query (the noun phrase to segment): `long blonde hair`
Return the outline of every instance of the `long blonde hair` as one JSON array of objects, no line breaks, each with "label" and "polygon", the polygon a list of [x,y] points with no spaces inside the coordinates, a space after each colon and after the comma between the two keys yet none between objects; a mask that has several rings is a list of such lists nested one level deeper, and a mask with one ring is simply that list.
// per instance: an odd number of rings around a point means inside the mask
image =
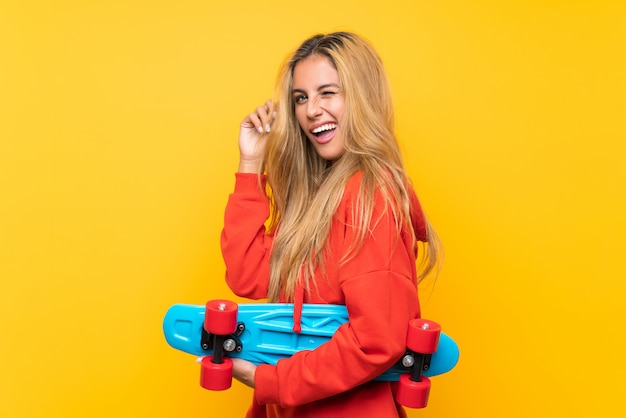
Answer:
[{"label": "long blonde hair", "polygon": [[[398,233],[405,225],[410,232],[409,181],[406,176],[399,147],[394,132],[393,108],[390,90],[382,62],[373,47],[361,37],[349,32],[336,32],[325,35],[316,35],[306,40],[285,63],[279,76],[276,89],[276,119],[265,148],[264,162],[271,205],[270,229],[275,235],[270,262],[269,301],[278,301],[282,293],[288,300],[292,300],[298,280],[308,292],[314,284],[314,274],[317,267],[324,271],[324,254],[333,216],[341,200],[346,182],[351,176],[360,171],[363,175],[355,216],[359,223],[355,226],[358,238],[346,254],[342,255],[341,262],[349,261],[366,237],[372,220],[374,191],[380,191],[395,220]],[[312,55],[325,56],[337,71],[345,100],[344,116],[340,122],[346,150],[340,159],[331,164],[318,155],[295,119],[295,105],[292,93],[293,71],[298,62]],[[419,266],[419,281],[437,265],[439,241],[427,221],[428,247]]]}]

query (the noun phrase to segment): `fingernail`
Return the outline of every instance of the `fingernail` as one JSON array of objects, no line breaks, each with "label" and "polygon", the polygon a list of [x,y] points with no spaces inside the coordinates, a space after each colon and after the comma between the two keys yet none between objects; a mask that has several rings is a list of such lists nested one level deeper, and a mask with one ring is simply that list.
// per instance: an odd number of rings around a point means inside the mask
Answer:
[{"label": "fingernail", "polygon": [[258,127],[258,129],[259,133],[263,133],[264,132],[262,127]]},{"label": "fingernail", "polygon": [[269,133],[270,131],[270,124],[267,124],[265,129],[267,130],[265,131]]}]

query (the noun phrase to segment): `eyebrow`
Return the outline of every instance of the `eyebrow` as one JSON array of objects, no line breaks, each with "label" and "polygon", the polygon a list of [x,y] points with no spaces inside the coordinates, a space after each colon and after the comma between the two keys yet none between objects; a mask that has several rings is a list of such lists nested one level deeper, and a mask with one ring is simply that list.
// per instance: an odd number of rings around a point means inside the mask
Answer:
[{"label": "eyebrow", "polygon": [[[330,84],[325,84],[318,87],[317,90],[318,91],[322,90],[326,88],[332,87],[336,88],[340,88],[338,84],[332,83],[328,83]],[[295,93],[306,93],[304,90],[295,88],[297,89],[295,89],[292,90],[292,94]]]}]

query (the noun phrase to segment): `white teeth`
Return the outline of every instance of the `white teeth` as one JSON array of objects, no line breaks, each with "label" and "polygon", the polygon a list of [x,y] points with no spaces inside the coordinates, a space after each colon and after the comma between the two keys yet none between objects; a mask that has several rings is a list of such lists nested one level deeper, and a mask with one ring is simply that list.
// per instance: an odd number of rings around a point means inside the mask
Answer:
[{"label": "white teeth", "polygon": [[326,124],[319,127],[313,130],[312,133],[315,134],[320,133],[324,131],[335,129],[337,126],[338,125],[334,124],[330,123],[332,124]]}]

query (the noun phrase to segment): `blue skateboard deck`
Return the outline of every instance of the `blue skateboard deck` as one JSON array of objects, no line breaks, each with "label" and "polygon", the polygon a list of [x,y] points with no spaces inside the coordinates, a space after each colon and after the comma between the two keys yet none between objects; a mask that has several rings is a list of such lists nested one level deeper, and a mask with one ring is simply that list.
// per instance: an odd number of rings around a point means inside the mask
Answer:
[{"label": "blue skateboard deck", "polygon": [[[274,303],[270,304],[250,303],[252,304],[239,304],[237,315],[237,330],[225,339],[224,345],[227,357],[245,359],[257,365],[264,363],[274,365],[281,359],[288,357],[302,350],[312,350],[329,340],[340,325],[348,321],[348,315],[345,305],[304,304],[302,311],[302,333],[293,333],[293,304]],[[204,324],[206,307],[201,305],[177,304],[170,307],[164,318],[163,329],[166,340],[172,348],[197,356],[208,356],[213,354],[211,336],[204,329]],[[431,377],[445,373],[453,369],[459,360],[459,348],[453,339],[441,332],[436,352],[428,356],[421,372],[423,376]],[[401,361],[376,379],[380,381],[398,381],[401,375],[406,374],[410,367],[402,366]]]}]

